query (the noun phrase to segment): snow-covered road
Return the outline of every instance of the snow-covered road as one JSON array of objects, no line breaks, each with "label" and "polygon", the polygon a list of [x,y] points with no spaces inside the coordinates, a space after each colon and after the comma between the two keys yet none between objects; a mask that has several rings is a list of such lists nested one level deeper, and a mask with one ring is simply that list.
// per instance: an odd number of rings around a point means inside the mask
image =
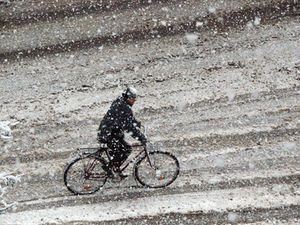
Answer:
[{"label": "snow-covered road", "polygon": [[[0,119],[1,125],[0,152],[0,172],[22,176],[18,183],[7,187],[4,198],[7,203],[17,202],[16,206],[0,215],[0,224],[94,224],[213,224],[239,223],[244,224],[299,224],[300,211],[300,17],[295,14],[265,19],[254,13],[252,18],[241,27],[236,26],[219,29],[191,30],[148,39],[138,39],[112,44],[101,44],[53,54],[46,51],[41,58],[36,56],[3,59],[0,65]],[[64,169],[78,147],[97,146],[96,133],[100,120],[112,100],[118,96],[127,85],[133,85],[139,90],[140,96],[134,107],[135,115],[146,124],[151,141],[161,149],[172,152],[180,160],[181,174],[169,188],[153,190],[138,186],[132,176],[119,184],[109,182],[104,189],[91,196],[74,196],[65,189],[62,179]],[[31,36],[41,40],[47,32],[51,34],[51,26],[63,19],[54,17],[47,22],[43,20],[29,24],[25,20],[23,28],[16,24],[6,27],[6,33],[1,36],[2,50],[13,52],[18,48],[34,48],[38,44]],[[166,16],[170,4],[179,11],[180,1],[169,2],[155,1],[149,8],[145,21],[149,20],[152,11],[159,15]],[[95,19],[104,15],[109,17],[107,24],[122,18],[114,18],[112,11],[91,11]],[[196,9],[187,4],[182,6],[185,10],[179,19],[183,20]],[[82,26],[82,14],[68,18],[70,23]],[[208,6],[201,11],[209,14],[222,11],[222,7],[212,7]],[[240,8],[231,1],[224,9],[224,13]],[[59,33],[46,40],[53,44],[64,34]],[[81,40],[85,34],[68,32]],[[119,10],[118,15],[128,14],[129,9]],[[25,32],[28,38],[17,36],[18,32]],[[41,28],[49,29],[34,37]],[[16,6],[24,1],[11,1]],[[97,23],[88,16],[87,21]],[[238,2],[247,5],[248,0]],[[263,1],[255,1],[256,7]],[[14,39],[20,40],[13,46]]]},{"label": "snow-covered road", "polygon": [[[100,204],[86,204],[77,206],[61,207],[32,211],[28,211],[4,215],[0,215],[1,223],[8,224],[18,224],[22,225],[26,224],[55,223],[62,223],[76,221],[83,221],[96,222],[125,219],[129,220],[133,218],[156,216],[162,214],[178,213],[182,214],[197,213],[201,212],[203,214],[213,211],[218,212],[222,212],[226,211],[231,212],[238,217],[238,213],[233,213],[246,208],[261,209],[284,207],[292,205],[296,205],[300,203],[300,195],[296,196],[291,185],[280,184],[272,187],[259,187],[241,188],[226,190],[219,190],[204,192],[198,192],[157,196],[142,198],[137,198],[125,200],[105,202]],[[235,222],[230,220],[230,212],[228,222]]]}]

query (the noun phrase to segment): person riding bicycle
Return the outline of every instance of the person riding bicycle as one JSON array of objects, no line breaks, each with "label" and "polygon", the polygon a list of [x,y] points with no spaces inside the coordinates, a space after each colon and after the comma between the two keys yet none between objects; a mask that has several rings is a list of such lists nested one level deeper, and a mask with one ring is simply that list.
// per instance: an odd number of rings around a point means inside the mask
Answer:
[{"label": "person riding bicycle", "polygon": [[122,164],[128,157],[132,151],[131,147],[124,139],[124,132],[129,132],[133,138],[137,139],[143,144],[141,145],[146,145],[147,139],[144,134],[140,130],[141,122],[136,119],[133,114],[132,107],[136,100],[137,96],[137,90],[132,87],[128,87],[117,99],[113,101],[109,109],[103,118],[100,124],[98,131],[98,142],[107,144],[112,163],[115,168],[119,168]]}]

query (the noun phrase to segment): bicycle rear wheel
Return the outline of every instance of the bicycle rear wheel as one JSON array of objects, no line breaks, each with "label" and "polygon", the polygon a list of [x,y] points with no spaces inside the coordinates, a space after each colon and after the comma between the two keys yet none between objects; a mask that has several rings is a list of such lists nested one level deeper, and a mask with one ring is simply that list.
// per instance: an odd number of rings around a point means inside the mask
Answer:
[{"label": "bicycle rear wheel", "polygon": [[71,162],[67,167],[64,173],[64,182],[69,191],[75,194],[82,195],[95,193],[97,191],[105,184],[108,176],[106,171],[101,166],[105,164],[104,160],[99,159],[92,156],[88,156],[83,158],[78,158]]},{"label": "bicycle rear wheel", "polygon": [[[179,163],[176,157],[170,153],[166,152],[157,151],[149,153],[149,158],[146,155],[137,161],[134,167],[134,174],[135,178],[138,182],[144,186],[152,188],[160,188],[165,187],[169,185],[174,182],[178,175],[180,170]],[[149,159],[150,159],[152,165],[150,165]]]}]

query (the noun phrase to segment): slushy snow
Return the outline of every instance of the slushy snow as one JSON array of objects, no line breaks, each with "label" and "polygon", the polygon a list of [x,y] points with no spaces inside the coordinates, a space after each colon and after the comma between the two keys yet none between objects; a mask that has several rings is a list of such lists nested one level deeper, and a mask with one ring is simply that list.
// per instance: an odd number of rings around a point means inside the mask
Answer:
[{"label": "slushy snow", "polygon": [[8,121],[0,121],[0,136],[2,140],[8,140],[12,139],[12,133],[11,129],[9,125],[10,125],[10,122]]}]

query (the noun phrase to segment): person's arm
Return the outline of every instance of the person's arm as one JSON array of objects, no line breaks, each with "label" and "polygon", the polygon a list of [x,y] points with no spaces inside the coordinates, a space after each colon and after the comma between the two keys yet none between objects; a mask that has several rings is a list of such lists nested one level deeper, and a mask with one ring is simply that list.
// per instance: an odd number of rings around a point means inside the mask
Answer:
[{"label": "person's arm", "polygon": [[139,128],[141,128],[141,121],[137,120],[134,116],[133,119],[133,125]]},{"label": "person's arm", "polygon": [[137,121],[133,115],[132,110],[129,109],[126,114],[127,114],[126,123],[126,130],[132,133],[133,134],[131,134],[133,138],[137,138],[144,146],[147,142],[147,139],[143,133],[137,128],[138,126],[134,124],[140,123],[139,124],[141,123]]}]

